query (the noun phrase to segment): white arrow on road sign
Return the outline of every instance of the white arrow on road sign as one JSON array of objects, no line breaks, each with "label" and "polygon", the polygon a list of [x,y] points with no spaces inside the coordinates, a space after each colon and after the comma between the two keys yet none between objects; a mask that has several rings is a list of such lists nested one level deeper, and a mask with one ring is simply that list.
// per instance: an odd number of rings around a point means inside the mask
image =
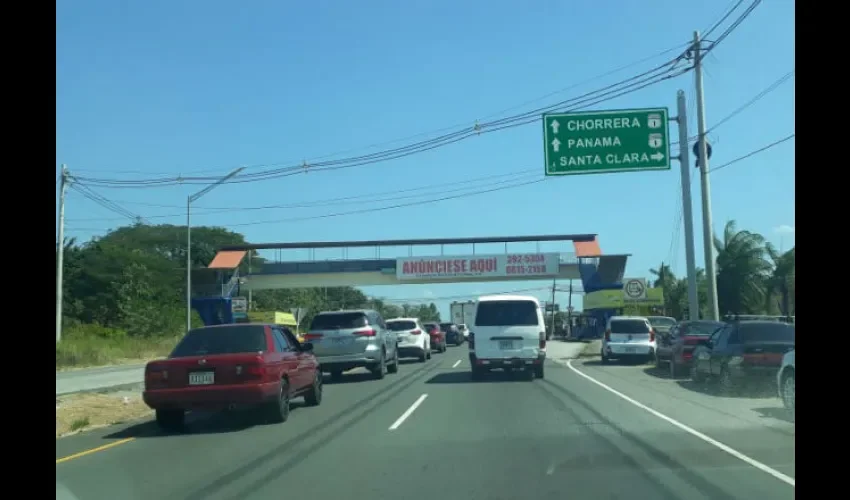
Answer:
[{"label": "white arrow on road sign", "polygon": [[656,152],[650,156],[650,158],[656,161],[660,161],[664,159],[664,154],[660,153],[661,152]]},{"label": "white arrow on road sign", "polygon": [[554,152],[559,152],[559,148],[561,144],[561,143],[556,137],[551,143],[553,147]]},{"label": "white arrow on road sign", "polygon": [[554,134],[557,134],[559,129],[560,124],[559,123],[557,120],[553,120],[550,124],[551,127]]}]

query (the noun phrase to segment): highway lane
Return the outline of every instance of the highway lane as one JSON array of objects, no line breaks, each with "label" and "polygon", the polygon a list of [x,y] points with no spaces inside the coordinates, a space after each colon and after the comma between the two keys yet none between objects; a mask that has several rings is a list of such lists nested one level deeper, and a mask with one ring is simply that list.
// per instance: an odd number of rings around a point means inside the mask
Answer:
[{"label": "highway lane", "polygon": [[601,365],[597,360],[573,360],[572,365],[598,380],[656,410],[741,451],[751,457],[793,477],[795,473],[795,424],[776,394],[774,385],[769,384],[759,390],[743,390],[736,394],[726,394],[720,391],[716,384],[697,384],[685,377],[671,379],[666,369],[658,370],[653,366],[620,364]]},{"label": "highway lane", "polygon": [[[134,440],[97,453],[56,464],[57,480],[81,499],[260,499],[304,495],[319,499],[411,497],[417,499],[474,499],[653,498],[793,498],[794,488],[658,418],[573,373],[568,367],[549,361],[546,379],[530,382],[499,374],[483,382],[470,381],[464,347],[436,356],[427,364],[407,364],[383,381],[361,380],[327,386],[322,407],[295,409],[284,425],[251,425],[249,419],[215,417],[194,422],[186,435],[161,435],[149,423],[122,430],[105,439],[95,434],[57,440],[57,458],[94,445],[134,436]],[[407,418],[390,430],[407,413]]]},{"label": "highway lane", "polygon": [[56,372],[56,396],[78,392],[93,391],[116,386],[127,386],[142,383],[144,379],[144,371],[145,363],[137,364],[122,365],[102,367]]}]

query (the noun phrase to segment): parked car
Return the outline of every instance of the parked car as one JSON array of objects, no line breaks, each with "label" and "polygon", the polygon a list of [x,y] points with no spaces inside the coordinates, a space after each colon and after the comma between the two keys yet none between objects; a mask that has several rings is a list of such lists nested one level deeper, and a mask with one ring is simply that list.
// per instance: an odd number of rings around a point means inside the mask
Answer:
[{"label": "parked car", "polygon": [[682,373],[688,373],[694,350],[700,342],[706,340],[713,333],[724,326],[724,322],[705,320],[684,321],[675,325],[665,333],[659,333],[657,341],[656,358],[656,368],[661,368],[663,364],[667,363],[671,378],[675,378]]},{"label": "parked car", "polygon": [[467,325],[465,324],[460,324],[459,323],[458,328],[463,336],[465,342],[468,338],[469,336],[469,329]]},{"label": "parked car", "polygon": [[783,402],[785,408],[795,414],[795,348],[785,353],[782,360],[780,369],[777,374],[777,383],[779,395]]},{"label": "parked car", "polygon": [[524,370],[528,375],[529,380],[545,377],[544,366],[546,354],[546,340],[545,323],[538,298],[530,296],[497,295],[480,297],[476,305],[475,320],[468,339],[469,357],[472,378],[479,378],[491,369]]},{"label": "parked car", "polygon": [[458,346],[462,344],[464,340],[463,336],[456,324],[452,323],[440,323],[440,329],[445,332],[446,338],[446,342],[454,345]]},{"label": "parked car", "polygon": [[653,359],[656,351],[656,332],[646,317],[640,316],[613,316],[608,321],[604,335],[601,350],[601,363],[608,363],[612,358],[619,360],[640,358],[641,359]]},{"label": "parked car", "polygon": [[784,354],[795,347],[795,326],[791,324],[771,321],[742,321],[727,324],[701,343],[694,351],[691,367],[691,378],[697,382],[709,379],[718,379],[722,387],[727,390],[737,389],[741,383],[762,383],[766,380],[772,380],[781,366]]},{"label": "parked car", "polygon": [[155,411],[157,424],[164,429],[175,430],[183,427],[186,410],[216,410],[246,406],[258,407],[264,415],[273,421],[282,423],[288,419],[291,399],[301,396],[309,406],[319,405],[322,400],[322,377],[310,343],[300,344],[288,328],[269,324],[227,324],[193,329],[186,334],[166,359],[151,361],[145,367],[143,401]]},{"label": "parked car", "polygon": [[673,317],[659,316],[646,316],[655,331],[657,336],[661,336],[670,331],[671,328],[677,324],[677,320]]},{"label": "parked car", "polygon": [[399,355],[400,358],[409,357],[415,357],[424,362],[431,358],[431,351],[430,336],[426,333],[424,328],[417,318],[394,318],[386,321],[388,327],[391,331],[395,332],[397,336]]},{"label": "parked car", "polygon": [[399,356],[397,345],[396,334],[388,329],[384,320],[377,311],[364,309],[343,311],[321,312],[314,317],[305,338],[314,345],[314,351],[323,372],[330,373],[333,378],[337,379],[346,371],[363,366],[371,371],[375,378],[382,379],[388,373],[397,373],[399,365]]},{"label": "parked car", "polygon": [[438,323],[429,322],[423,325],[430,338],[432,349],[436,349],[440,353],[446,352],[447,348],[446,335]]}]

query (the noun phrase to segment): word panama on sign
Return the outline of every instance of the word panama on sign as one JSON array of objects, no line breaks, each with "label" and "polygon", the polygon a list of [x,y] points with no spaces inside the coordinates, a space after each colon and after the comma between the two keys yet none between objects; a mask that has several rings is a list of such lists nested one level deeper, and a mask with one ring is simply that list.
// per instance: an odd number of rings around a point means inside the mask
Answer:
[{"label": "word panama on sign", "polygon": [[559,273],[560,253],[520,253],[515,254],[457,256],[421,257],[396,258],[396,276],[399,281],[418,279],[438,279],[489,278],[530,277],[555,276]]},{"label": "word panama on sign", "polygon": [[670,169],[668,122],[668,110],[664,108],[653,108],[579,113],[544,114],[544,151],[546,166],[546,175],[565,175]]}]

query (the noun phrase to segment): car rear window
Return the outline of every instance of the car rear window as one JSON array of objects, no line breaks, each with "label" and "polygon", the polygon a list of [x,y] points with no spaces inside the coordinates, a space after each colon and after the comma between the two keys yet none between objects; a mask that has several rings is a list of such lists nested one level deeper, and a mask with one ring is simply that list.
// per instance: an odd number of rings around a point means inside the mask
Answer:
[{"label": "car rear window", "polygon": [[692,336],[703,336],[707,337],[714,333],[717,330],[725,325],[724,323],[715,323],[692,323],[686,324],[683,328],[683,335]]},{"label": "car rear window", "polygon": [[189,331],[177,345],[169,357],[173,358],[221,354],[232,354],[258,352],[267,350],[265,327],[261,325],[253,325],[235,324],[233,325],[194,329]]},{"label": "car rear window", "polygon": [[648,318],[651,325],[661,327],[671,327],[675,325],[677,321],[673,318],[665,317],[652,317]]},{"label": "car rear window", "polygon": [[501,300],[499,301],[484,301],[479,303],[477,308],[475,326],[538,326],[537,304],[527,300]]},{"label": "car rear window", "polygon": [[412,321],[402,320],[396,320],[392,321],[387,321],[388,328],[392,331],[401,331],[412,330],[417,328],[416,323]]},{"label": "car rear window", "polygon": [[742,338],[745,343],[754,342],[795,342],[795,326],[790,324],[769,322],[760,323],[740,323],[740,329]]},{"label": "car rear window", "polygon": [[441,322],[440,327],[443,331],[448,331],[455,327],[456,326],[452,323],[442,323]]},{"label": "car rear window", "polygon": [[637,319],[620,319],[618,320],[612,320],[610,328],[611,333],[620,334],[649,334],[649,328],[645,321]]},{"label": "car rear window", "polygon": [[321,330],[350,329],[359,328],[367,326],[367,320],[365,314],[353,312],[355,313],[325,313],[315,316],[310,326],[310,330]]}]

